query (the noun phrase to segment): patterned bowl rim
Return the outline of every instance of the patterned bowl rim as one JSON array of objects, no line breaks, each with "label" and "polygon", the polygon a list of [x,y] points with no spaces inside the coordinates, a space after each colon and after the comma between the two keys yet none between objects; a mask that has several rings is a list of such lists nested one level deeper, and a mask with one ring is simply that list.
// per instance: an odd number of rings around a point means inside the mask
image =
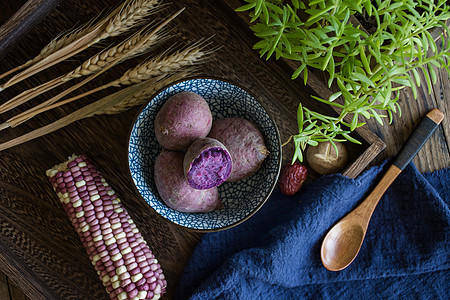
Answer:
[{"label": "patterned bowl rim", "polygon": [[[175,81],[166,85],[157,91],[151,96],[150,96],[148,101],[141,106],[133,119],[132,124],[129,129],[126,157],[128,168],[128,175],[131,180],[133,188],[144,202],[146,206],[151,208],[159,217],[168,222],[181,228],[194,232],[206,233],[209,232],[216,232],[232,228],[243,223],[250,218],[265,204],[275,188],[280,174],[282,163],[282,142],[278,127],[266,107],[255,95],[242,86],[230,80],[211,76],[194,76]],[[276,134],[276,139],[279,145],[277,160],[278,160],[277,169],[273,182],[267,194],[264,198],[248,215],[241,219],[225,226],[214,228],[207,228],[205,229],[188,227],[177,223],[167,218],[155,210],[144,198],[136,186],[134,182],[129,159],[129,148],[131,140],[131,135],[134,127],[139,117],[150,102],[165,90],[172,86],[177,85],[183,82],[192,81],[195,80],[214,80],[223,82],[237,87],[249,94],[264,110],[272,125]]]}]

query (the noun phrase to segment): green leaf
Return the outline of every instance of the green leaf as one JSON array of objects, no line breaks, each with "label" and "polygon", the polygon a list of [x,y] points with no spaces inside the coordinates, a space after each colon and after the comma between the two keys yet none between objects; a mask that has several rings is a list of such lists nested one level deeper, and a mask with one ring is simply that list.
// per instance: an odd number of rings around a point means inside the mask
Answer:
[{"label": "green leaf", "polygon": [[407,77],[408,76],[400,76],[402,77],[398,77],[392,78],[392,81],[404,86],[410,86],[410,82]]},{"label": "green leaf", "polygon": [[[331,48],[332,49],[328,49],[324,59],[322,63],[322,71],[324,71],[327,67],[330,60],[331,58],[332,60],[333,49]],[[333,72],[334,74],[334,71]]]},{"label": "green leaf", "polygon": [[331,101],[322,99],[313,95],[311,97],[320,102],[330,105],[337,107],[343,108],[344,106],[338,103],[332,102]]},{"label": "green leaf", "polygon": [[408,76],[408,80],[410,81],[410,86],[411,86],[414,98],[417,99],[417,94],[418,96],[417,91],[416,85],[413,81],[412,77],[410,76]]},{"label": "green leaf", "polygon": [[352,120],[350,124],[350,130],[353,131],[356,129],[358,122],[358,114],[356,113],[355,112],[352,118]]},{"label": "green leaf", "polygon": [[370,86],[375,87],[375,85],[373,81],[369,79],[366,75],[360,73],[354,72],[353,71],[352,76],[360,81],[365,83]]},{"label": "green leaf", "polygon": [[304,70],[306,66],[306,64],[302,64],[300,67],[295,70],[291,77],[292,79],[296,79],[301,73]]},{"label": "green leaf", "polygon": [[363,144],[349,135],[345,133],[340,134],[346,139],[351,142],[352,142],[356,144]]},{"label": "green leaf", "polygon": [[303,161],[303,157],[301,147],[300,142],[294,142],[295,146],[295,150],[292,161],[292,165],[297,159],[301,162]]},{"label": "green leaf", "polygon": [[256,3],[255,2],[251,2],[253,3],[246,4],[242,6],[235,9],[235,11],[240,12],[246,11],[252,9],[254,6],[255,8]]},{"label": "green leaf", "polygon": [[299,133],[302,133],[304,124],[304,121],[303,108],[301,104],[300,102],[297,111],[297,118]]},{"label": "green leaf", "polygon": [[334,101],[342,95],[342,92],[335,92],[337,93],[333,93],[329,98],[329,101],[332,102]]},{"label": "green leaf", "polygon": [[366,70],[367,73],[370,74],[372,73],[370,66],[370,64],[365,53],[365,48],[363,45],[360,49],[360,58],[365,70]]},{"label": "green leaf", "polygon": [[428,64],[428,68],[431,78],[433,84],[436,84],[437,80],[437,78],[435,70],[431,64]]},{"label": "green leaf", "polygon": [[340,79],[341,78],[337,78],[337,83],[340,90],[341,91],[344,98],[346,102],[351,102],[353,98],[349,91],[348,90]]},{"label": "green leaf", "polygon": [[420,76],[416,68],[413,68],[412,71],[417,87],[420,87],[421,81]]},{"label": "green leaf", "polygon": [[383,122],[379,114],[374,110],[370,108],[369,110],[370,110],[372,115],[376,120],[376,121],[382,125],[383,125]]},{"label": "green leaf", "polygon": [[318,142],[314,140],[310,140],[306,143],[312,146],[317,146],[318,144]]},{"label": "green leaf", "polygon": [[281,14],[283,13],[283,10],[278,6],[269,2],[266,2],[266,4],[267,8],[273,11],[274,13]]}]

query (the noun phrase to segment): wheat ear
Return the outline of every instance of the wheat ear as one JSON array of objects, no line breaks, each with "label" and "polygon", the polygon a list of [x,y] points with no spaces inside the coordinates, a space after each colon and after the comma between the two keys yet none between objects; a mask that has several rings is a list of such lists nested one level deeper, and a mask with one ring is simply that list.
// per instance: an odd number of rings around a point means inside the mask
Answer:
[{"label": "wheat ear", "polygon": [[70,33],[61,36],[54,39],[43,48],[37,56],[29,60],[23,64],[16,67],[0,75],[0,79],[5,77],[11,74],[19,71],[41,60],[60,49],[69,44],[75,40],[80,38],[85,35],[93,29],[89,26],[85,26],[73,31]]},{"label": "wheat ear", "polygon": [[114,114],[123,112],[135,105],[142,105],[149,96],[176,80],[179,80],[190,74],[188,73],[181,73],[179,74],[175,74],[162,80],[151,79],[121,90],[111,95],[105,97],[45,126],[41,127],[21,136],[0,144],[0,151],[13,147],[53,132],[79,120],[101,114]]},{"label": "wheat ear", "polygon": [[[20,114],[11,118],[3,124],[0,124],[0,130],[10,127],[14,127],[43,112],[64,104],[71,102],[82,97],[77,96],[61,102],[51,105],[75,90],[79,88],[113,66],[124,57],[120,55],[106,65],[101,68],[101,70],[93,74],[86,79],[52,98]],[[139,49],[141,45],[146,45],[151,36],[156,34],[185,9],[183,8],[159,25],[150,33],[146,35],[147,39],[141,39],[134,50],[129,52],[125,55],[133,56],[139,53]]]},{"label": "wheat ear", "polygon": [[[174,71],[179,70],[184,67],[191,66],[200,61],[205,54],[205,53],[194,48],[189,48],[184,51],[174,54],[167,59],[162,59],[156,63],[152,61],[142,64],[127,72],[119,79],[86,92],[68,99],[52,104],[48,101],[10,119],[5,123],[9,125],[0,125],[0,130],[9,127],[15,127],[35,116],[39,114],[74,101],[85,97],[96,92],[115,86],[128,85],[136,84],[154,77],[162,76],[163,78],[167,74]],[[165,61],[172,64],[153,70],[145,67],[148,65],[157,65],[162,66]],[[179,63],[172,59],[176,57],[180,59]],[[135,72],[134,70],[139,70],[139,72]]]},{"label": "wheat ear", "polygon": [[[142,30],[118,45],[105,50],[93,56],[82,64],[72,71],[62,76],[60,76],[38,86],[23,92],[0,105],[0,113],[6,112],[52,89],[73,79],[94,74],[99,71],[113,61],[117,61],[119,63],[143,53],[148,52],[151,47],[165,40],[167,37],[164,35],[159,36],[154,32],[143,34]],[[120,56],[121,60],[117,60]]]},{"label": "wheat ear", "polygon": [[70,57],[84,50],[98,42],[106,38],[119,35],[125,32],[134,26],[138,25],[151,13],[158,3],[158,0],[128,0],[120,7],[115,10],[105,18],[89,28],[92,29],[83,35],[72,41],[63,47],[44,57],[10,79],[0,87],[1,91],[21,81]]},{"label": "wheat ear", "polygon": [[112,87],[126,86],[136,84],[151,79],[152,77],[165,76],[167,74],[177,70],[181,70],[186,67],[195,65],[203,59],[207,52],[193,46],[181,51],[177,52],[165,58],[162,57],[142,63],[134,68],[127,71],[118,79],[84,93],[46,107],[36,112],[37,114],[80,99],[99,91]]}]

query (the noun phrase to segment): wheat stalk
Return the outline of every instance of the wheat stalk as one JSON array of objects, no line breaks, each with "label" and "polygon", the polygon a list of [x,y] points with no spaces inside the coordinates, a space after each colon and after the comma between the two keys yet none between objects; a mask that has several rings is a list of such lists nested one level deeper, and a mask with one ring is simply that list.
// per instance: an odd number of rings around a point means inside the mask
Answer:
[{"label": "wheat stalk", "polygon": [[[117,64],[141,54],[149,51],[152,46],[162,42],[168,37],[164,34],[160,36],[154,31],[149,33],[143,34],[143,30],[141,30],[125,41],[111,48],[105,50],[91,57],[71,72],[53,79],[36,87],[25,91],[17,95],[1,105],[0,106],[0,113],[3,113],[12,109],[52,89],[73,79],[94,74],[100,71],[113,61]],[[158,26],[158,30],[163,28]]]},{"label": "wheat stalk", "polygon": [[0,151],[13,147],[53,132],[79,120],[97,115],[106,114],[115,114],[123,112],[134,106],[144,104],[146,100],[156,91],[160,90],[172,82],[177,81],[191,74],[189,72],[183,72],[174,74],[161,80],[153,78],[149,80],[123,89],[111,95],[105,97],[45,126],[41,127],[21,136],[0,144]]},{"label": "wheat stalk", "polygon": [[[0,86],[1,91],[23,80],[66,59],[82,51],[104,39],[122,34],[131,28],[140,24],[154,9],[158,4],[159,0],[127,0],[122,5],[96,24],[89,27],[89,30],[81,30],[84,34],[79,36],[76,33],[76,38],[67,38],[66,41],[68,44],[61,42],[62,47],[53,52],[48,54],[44,57],[40,57],[37,61],[18,74],[13,77],[4,84]],[[49,49],[54,46],[48,46]],[[54,42],[56,47],[57,42]]]},{"label": "wheat stalk", "polygon": [[75,40],[80,38],[85,35],[93,29],[89,26],[84,25],[86,26],[82,27],[70,33],[54,39],[49,43],[41,50],[37,56],[29,60],[23,64],[16,67],[0,75],[0,79],[5,77],[11,74],[21,70],[41,60],[60,49],[69,44]]},{"label": "wheat stalk", "polygon": [[[24,122],[38,114],[53,108],[75,100],[72,97],[70,101],[63,101],[59,104],[51,105],[73,91],[79,88],[113,66],[117,63],[140,54],[148,49],[152,45],[155,43],[155,36],[171,21],[181,13],[185,9],[181,9],[159,25],[151,32],[144,35],[144,38],[140,38],[140,31],[135,37],[130,39],[122,45],[112,51],[108,51],[97,56],[95,56],[93,60],[98,62],[101,58],[103,61],[101,68],[95,68],[95,73],[86,79],[52,98],[22,113],[11,118],[4,123],[0,125],[0,130],[16,126]],[[94,70],[93,69],[83,68],[79,69],[77,68],[74,73],[67,77],[80,75],[82,70],[87,74]],[[21,98],[17,103],[6,103],[8,110],[24,102]],[[60,77],[58,82],[50,82],[49,88],[52,88],[62,83],[63,81]],[[92,66],[89,59],[83,66]],[[163,34],[163,38],[158,39],[158,42],[167,39]],[[115,50],[121,50],[119,55],[111,55],[119,53]],[[43,93],[44,88],[37,91],[40,93]],[[28,100],[33,96],[27,95]],[[131,47],[126,45],[134,45]],[[6,107],[3,111],[7,111]],[[128,51],[121,51],[125,49]]]},{"label": "wheat stalk", "polygon": [[177,52],[167,57],[160,56],[156,59],[145,62],[136,67],[125,72],[120,78],[116,80],[86,92],[68,99],[56,103],[55,102],[80,86],[76,86],[71,88],[47,101],[28,110],[12,118],[0,125],[0,130],[10,127],[15,127],[21,124],[39,114],[74,101],[110,87],[116,87],[135,84],[151,79],[152,77],[163,76],[173,71],[180,70],[185,67],[195,65],[205,57],[210,52],[202,51],[203,46],[196,44],[181,51]]}]

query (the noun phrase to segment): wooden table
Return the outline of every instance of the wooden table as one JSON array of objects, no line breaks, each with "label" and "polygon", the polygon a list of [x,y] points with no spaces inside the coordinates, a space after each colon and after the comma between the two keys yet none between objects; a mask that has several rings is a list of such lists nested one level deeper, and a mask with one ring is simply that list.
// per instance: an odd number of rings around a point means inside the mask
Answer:
[{"label": "wooden table", "polygon": [[[127,170],[127,140],[130,127],[139,108],[135,107],[119,115],[90,118],[70,125],[56,132],[0,153],[0,271],[0,299],[108,299],[106,294],[93,268],[77,235],[64,212],[45,175],[48,168],[67,159],[73,153],[84,153],[93,159],[107,180],[121,198],[163,267],[168,281],[168,292],[165,298],[170,300],[183,267],[201,235],[169,224],[148,207],[135,190]],[[239,6],[239,1],[229,0],[213,1],[179,0],[167,7],[167,13],[186,7],[185,11],[173,21],[186,43],[209,37],[214,46],[220,47],[209,62],[201,66],[201,74],[225,78],[239,83],[254,93],[268,108],[279,127],[283,141],[296,130],[296,109],[299,102],[311,104],[310,96],[318,91],[290,79],[292,68],[283,61],[262,60],[252,48],[256,40],[247,26],[245,14],[237,14],[232,10]],[[0,66],[2,73],[36,55],[42,47],[61,32],[89,20],[100,12],[121,2],[117,0],[101,0],[93,1],[65,0],[22,40],[5,54]],[[419,92],[418,99],[414,100],[411,91],[405,90],[401,96],[402,117],[396,116],[392,125],[379,126],[374,120],[369,120],[366,126],[386,143],[387,147],[369,164],[374,165],[396,154],[422,116],[432,108],[439,107],[448,117],[450,90],[450,83],[446,72],[438,72],[438,81],[429,95],[425,89]],[[413,161],[421,172],[449,167],[450,123],[447,117]],[[88,56],[80,55],[6,90],[0,94],[1,102],[24,90],[71,70]],[[101,93],[82,102],[57,109],[50,114],[44,114],[19,127],[1,132],[1,141],[17,136],[56,119],[104,94]],[[25,1],[8,1],[0,11],[0,23],[5,22]],[[134,60],[107,74],[114,76],[134,64]],[[292,146],[283,149],[283,160],[289,160],[292,154]],[[43,96],[28,105],[34,105],[48,96]],[[1,122],[12,115],[0,115]]]}]

